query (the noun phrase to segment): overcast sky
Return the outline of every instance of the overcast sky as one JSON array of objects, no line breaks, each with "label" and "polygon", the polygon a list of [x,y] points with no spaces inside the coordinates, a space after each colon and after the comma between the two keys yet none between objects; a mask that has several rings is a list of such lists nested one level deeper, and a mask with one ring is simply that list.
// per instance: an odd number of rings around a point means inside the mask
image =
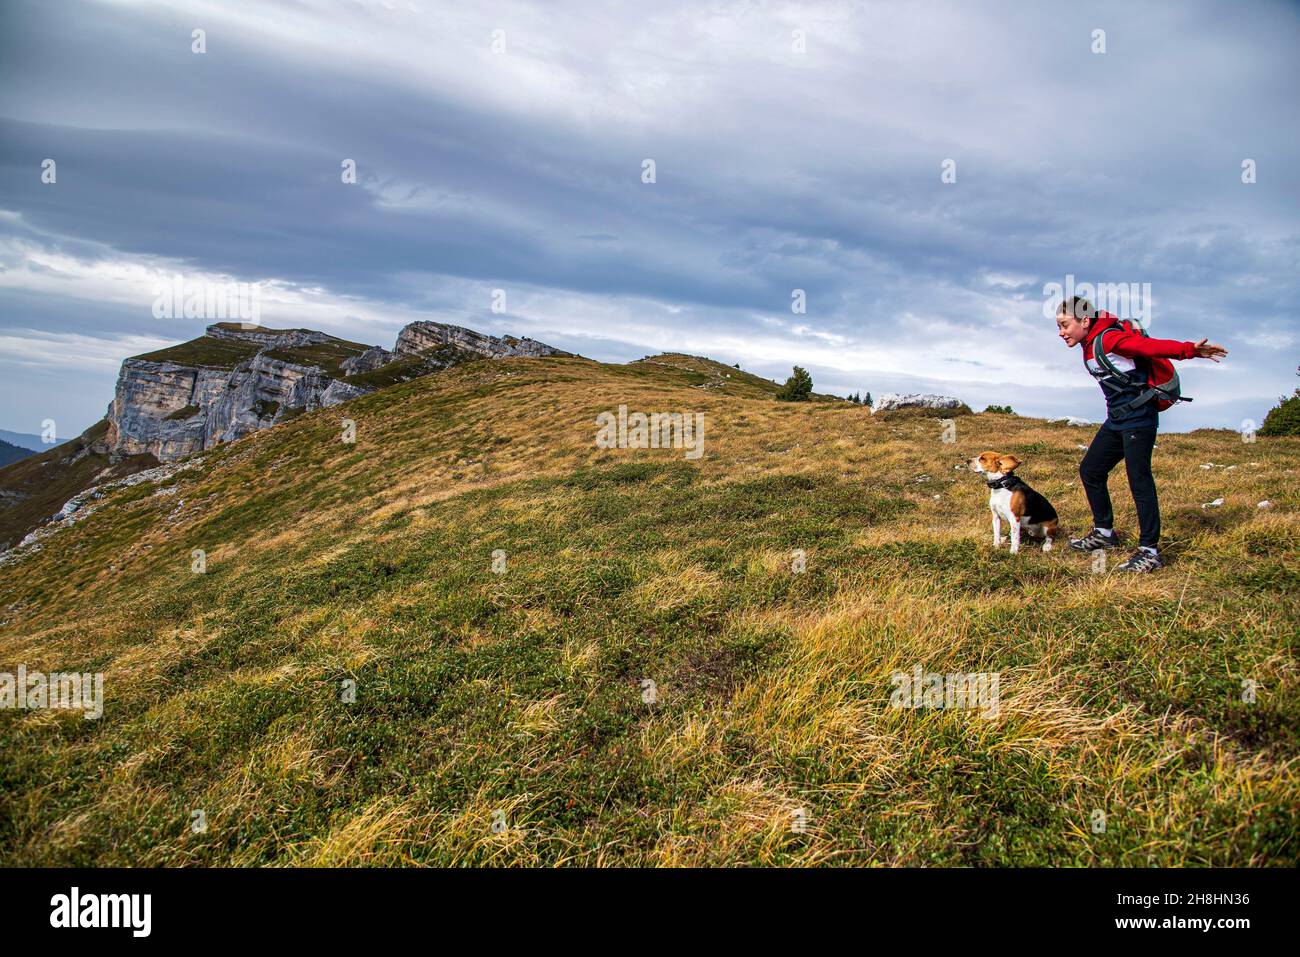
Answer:
[{"label": "overcast sky", "polygon": [[[200,335],[206,320],[154,318],[155,285],[165,276],[262,283],[261,320],[390,346],[403,323],[423,318],[528,336],[607,362],[667,351],[702,354],[781,380],[795,363],[808,367],[820,392],[936,391],[1029,414],[1103,417],[1100,393],[1044,315],[1045,283],[1150,283],[1149,330],[1158,337],[1220,341],[1232,351],[1227,363],[1183,362],[1184,391],[1197,401],[1164,415],[1164,428],[1240,427],[1300,384],[1300,149],[1296,102],[1300,87],[1300,5],[1268,2],[786,4],[738,3],[132,2],[4,2],[0,7],[0,428],[39,433],[46,417],[71,437],[103,415],[122,358]],[[806,291],[806,314],[791,312],[792,290]],[[343,160],[356,160],[357,183],[342,183]],[[194,29],[206,31],[206,53],[192,53]],[[56,182],[42,183],[44,159],[56,160]],[[492,312],[492,290],[505,290],[505,313]],[[1242,183],[1244,160],[1254,160],[1257,182]],[[643,160],[654,160],[656,182],[643,183]]]}]

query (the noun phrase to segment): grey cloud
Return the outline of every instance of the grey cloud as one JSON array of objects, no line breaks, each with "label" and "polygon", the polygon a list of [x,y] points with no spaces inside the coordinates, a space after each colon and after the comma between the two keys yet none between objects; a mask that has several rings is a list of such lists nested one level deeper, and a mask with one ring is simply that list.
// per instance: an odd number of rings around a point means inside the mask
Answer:
[{"label": "grey cloud", "polygon": [[[597,6],[545,20],[490,3],[469,13],[471,36],[503,21],[526,56],[555,64],[572,83],[555,95],[565,110],[528,113],[502,104],[468,77],[441,86],[423,82],[420,62],[403,71],[316,49],[210,24],[208,55],[188,52],[193,15],[168,8],[12,3],[0,15],[0,208],[22,213],[22,224],[0,221],[0,231],[78,255],[164,256],[250,280],[280,278],[371,301],[495,322],[465,287],[545,288],[598,301],[642,300],[686,307],[680,318],[646,315],[667,348],[688,348],[694,329],[746,334],[756,313],[791,319],[866,346],[907,344],[915,334],[901,316],[944,321],[958,365],[988,344],[992,326],[1011,312],[1027,321],[1039,309],[1044,281],[1150,281],[1159,305],[1158,335],[1224,337],[1257,375],[1217,381],[1253,403],[1283,389],[1295,358],[1231,339],[1296,328],[1299,187],[1293,107],[1297,11],[1286,4],[1183,4],[1176,7],[916,4],[865,8],[832,25],[825,8],[730,8],[736,34],[720,42],[686,4],[657,7],[654,17]],[[96,321],[0,288],[0,322],[13,327],[24,313],[50,329],[145,333],[147,320],[110,308]],[[1061,360],[1049,327],[998,328],[1003,347],[1030,363]],[[1089,390],[1025,390],[1026,407],[1059,412]],[[609,359],[639,356],[644,337],[612,329],[597,351]],[[809,22],[810,52],[802,62],[785,53],[791,23]],[[37,164],[46,155],[60,158],[58,187],[40,184]],[[345,188],[337,175],[344,156],[358,160],[362,183]],[[789,316],[791,289],[808,290],[809,315]],[[1259,184],[1240,184],[1241,158],[1259,161]],[[1106,56],[1087,52],[1093,27],[1107,28]],[[958,184],[939,183],[939,162],[957,159]],[[655,158],[660,181],[641,184],[640,161]],[[868,389],[827,368],[818,382]],[[787,332],[791,363],[800,361],[800,337]],[[1033,278],[991,287],[989,274]],[[587,333],[577,326],[555,331],[579,343]],[[934,370],[890,371],[901,382]]]}]

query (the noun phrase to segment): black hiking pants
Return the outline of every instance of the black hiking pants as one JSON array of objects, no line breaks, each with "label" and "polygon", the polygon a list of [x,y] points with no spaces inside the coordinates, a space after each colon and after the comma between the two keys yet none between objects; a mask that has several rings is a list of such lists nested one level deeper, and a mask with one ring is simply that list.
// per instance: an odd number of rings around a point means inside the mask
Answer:
[{"label": "black hiking pants", "polygon": [[1160,535],[1160,516],[1157,492],[1151,468],[1152,452],[1158,429],[1151,427],[1117,430],[1103,425],[1089,447],[1079,467],[1079,471],[1096,527],[1114,528],[1113,510],[1107,484],[1109,473],[1121,459],[1125,462],[1129,486],[1136,506],[1140,529],[1140,545],[1156,548]]}]

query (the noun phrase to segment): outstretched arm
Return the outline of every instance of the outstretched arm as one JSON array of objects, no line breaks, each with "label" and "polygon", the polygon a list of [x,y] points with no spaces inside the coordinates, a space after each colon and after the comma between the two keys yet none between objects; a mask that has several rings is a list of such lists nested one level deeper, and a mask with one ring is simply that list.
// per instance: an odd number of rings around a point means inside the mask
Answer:
[{"label": "outstretched arm", "polygon": [[1107,350],[1129,358],[1162,358],[1184,360],[1198,357],[1211,359],[1217,362],[1228,353],[1224,347],[1210,343],[1203,339],[1197,342],[1156,339],[1141,336],[1135,333],[1124,332],[1107,337]]}]

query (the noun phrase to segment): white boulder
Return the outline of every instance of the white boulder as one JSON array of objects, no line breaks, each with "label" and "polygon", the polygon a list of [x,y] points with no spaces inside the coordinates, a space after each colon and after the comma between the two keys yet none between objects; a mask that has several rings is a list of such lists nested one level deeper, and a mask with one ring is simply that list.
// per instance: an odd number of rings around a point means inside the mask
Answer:
[{"label": "white boulder", "polygon": [[920,408],[936,410],[953,410],[961,408],[963,403],[957,398],[932,394],[910,394],[886,393],[877,398],[871,409],[872,414],[904,408]]}]

